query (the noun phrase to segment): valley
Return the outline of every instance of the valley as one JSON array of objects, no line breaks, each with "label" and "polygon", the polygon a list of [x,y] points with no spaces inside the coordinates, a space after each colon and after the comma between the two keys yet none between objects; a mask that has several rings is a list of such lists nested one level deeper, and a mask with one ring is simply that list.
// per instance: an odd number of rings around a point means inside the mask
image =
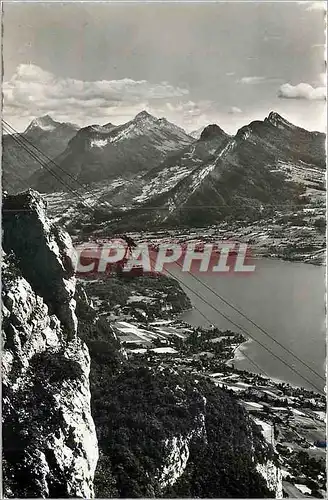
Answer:
[{"label": "valley", "polygon": [[[325,494],[324,450],[315,443],[325,440],[324,410],[326,398],[319,392],[268,376],[260,369],[240,369],[237,359],[247,355],[248,337],[234,328],[224,329],[212,323],[210,315],[201,311],[201,326],[193,325],[181,317],[196,307],[179,276],[147,273],[134,277],[104,274],[78,278],[74,298],[76,302],[77,334],[88,348],[91,360],[90,382],[91,412],[97,432],[99,455],[94,484],[99,497],[167,497],[186,496],[211,497],[218,491],[227,496],[241,495],[246,484],[248,496],[280,497],[293,494],[323,498]],[[31,188],[23,194],[13,178],[5,187],[7,191],[4,212],[6,227],[6,248],[18,269],[44,297],[54,314],[66,325],[59,298],[37,280],[22,253],[21,235],[16,233],[15,216],[30,228],[34,217],[41,233],[56,224],[68,231],[75,245],[87,242],[97,245],[127,233],[135,244],[145,243],[155,249],[162,244],[246,243],[255,262],[265,258],[307,263],[322,266],[325,260],[325,202],[324,135],[299,129],[273,111],[262,121],[254,121],[231,136],[214,124],[207,126],[196,139],[166,120],[142,112],[124,125],[94,125],[77,130],[54,159],[39,153],[33,158],[42,164],[40,170],[30,165],[22,182]],[[12,158],[20,157],[15,146],[28,145],[23,139],[7,138],[3,150],[9,166],[3,165],[6,177],[13,171]],[[44,117],[27,128],[26,133],[51,134],[63,126]],[[45,242],[52,260],[57,251],[53,243]],[[227,473],[221,474],[222,455],[226,457]],[[236,472],[240,478],[238,485],[232,480]],[[65,260],[61,243],[58,255]],[[39,240],[34,240],[34,248],[38,251]],[[50,242],[58,230],[49,233]],[[15,475],[17,464],[11,456]],[[33,236],[26,232],[26,242]]]},{"label": "valley", "polygon": [[318,499],[327,498],[326,264],[327,254],[327,128],[326,1],[141,1],[31,1],[2,1],[2,180],[1,259],[2,496],[7,499]]}]

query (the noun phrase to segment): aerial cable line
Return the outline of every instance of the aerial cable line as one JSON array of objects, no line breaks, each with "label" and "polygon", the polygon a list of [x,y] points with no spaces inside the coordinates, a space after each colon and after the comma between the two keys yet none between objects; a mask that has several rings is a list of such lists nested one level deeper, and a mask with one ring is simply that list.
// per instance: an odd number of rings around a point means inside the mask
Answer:
[{"label": "aerial cable line", "polygon": [[81,195],[67,184],[64,180],[59,177],[57,173],[55,173],[45,165],[39,157],[24,144],[24,142],[18,138],[12,136],[14,141],[26,151],[44,168],[59,182],[67,188],[73,195],[78,197],[81,200],[82,204],[88,208],[93,208],[89,205],[87,205],[85,201]]},{"label": "aerial cable line", "polygon": [[[85,192],[84,194],[86,194],[92,198],[94,195],[89,191],[85,185],[84,185],[77,179],[68,172],[66,171],[52,159],[48,156],[45,153],[29,140],[22,134],[18,132],[15,128],[4,120],[3,121],[4,125],[8,128],[11,129],[14,134],[19,135],[21,139],[27,143],[30,146],[37,151],[37,153],[44,157],[47,161],[47,163],[48,163],[52,164],[55,168],[61,171],[64,175],[68,177],[74,182],[82,188]],[[97,201],[95,197],[93,201]]]},{"label": "aerial cable line", "polygon": [[54,172],[45,165],[38,155],[31,150],[22,140],[17,137],[12,136],[14,141],[21,147],[26,151],[28,152],[30,156],[38,162],[41,166],[41,167],[46,169],[56,180],[62,184],[75,196],[79,197],[83,204],[85,203],[83,199],[80,194],[63,181],[58,175],[58,174]]},{"label": "aerial cable line", "polygon": [[304,380],[318,392],[323,395],[324,395],[321,389],[320,389],[313,383],[303,375],[295,368],[289,365],[290,364],[278,355],[273,352],[269,347],[265,346],[262,342],[255,338],[243,327],[235,322],[224,313],[218,309],[205,299],[204,297],[194,290],[188,285],[184,283],[178,278],[171,273],[166,268],[166,272],[172,277],[178,281],[182,286],[186,288],[214,310],[216,312],[233,325],[243,332],[247,336],[249,337],[282,363]]},{"label": "aerial cable line", "polygon": [[35,150],[34,154],[38,154],[41,162],[43,157],[46,159],[48,163],[52,163],[55,167],[62,171],[67,177],[69,177],[75,182],[85,189],[85,187],[76,179],[68,172],[67,172],[63,169],[50,158],[41,150],[21,133],[16,130],[13,126],[8,123],[3,119],[4,120],[2,120],[5,126],[10,132],[13,139],[17,137],[18,136],[21,141]]},{"label": "aerial cable line", "polygon": [[[250,318],[237,307],[235,306],[221,295],[201,280],[196,276],[187,271],[189,275],[211,292],[224,303],[241,315],[245,319],[258,329],[288,353],[319,378],[325,381],[325,378],[323,377],[304,361],[300,358],[292,351],[287,347],[277,340],[271,335],[262,327],[257,323]],[[180,264],[176,262],[176,263],[181,269],[182,267]]]},{"label": "aerial cable line", "polygon": [[[66,186],[72,193],[78,196],[80,196],[79,194],[75,192],[75,190],[68,185],[59,177],[57,173],[54,172],[45,165],[43,161],[37,153],[30,149],[29,145],[24,142],[23,138],[19,136],[19,134],[15,135],[12,135],[12,139],[21,147],[32,157],[39,163],[41,167],[46,169],[54,178],[62,184]],[[6,128],[6,125],[4,125],[4,128],[7,132]]]},{"label": "aerial cable line", "polygon": [[[213,293],[221,300],[237,312],[266,335],[284,349],[291,355],[305,366],[317,376],[323,380],[325,380],[308,365],[296,355],[282,344],[271,336],[271,335],[249,318],[241,311],[228,301],[218,294],[212,288],[208,286],[192,274],[188,272],[191,276]],[[63,185],[67,187],[71,193],[80,198],[84,205],[85,202],[81,196],[76,192],[51,170],[47,168],[47,166],[43,164],[39,157],[24,144],[23,140],[20,141],[17,137],[12,136],[15,141],[20,145],[43,167],[57,180]],[[284,360],[276,355],[248,333],[247,334],[255,341],[283,363],[309,383],[310,385],[318,390],[313,384],[292,367],[287,364]],[[223,313],[215,308],[202,297],[192,290],[186,284],[182,284],[189,289],[228,321],[242,331],[246,332],[241,326],[235,323]],[[70,177],[85,189],[85,187],[77,181],[70,174],[65,171],[43,153],[41,151],[41,154],[62,171],[66,175]],[[17,133],[14,128],[3,120],[5,131],[11,133],[10,128],[16,132],[21,138],[21,134]],[[40,154],[40,150],[25,138],[23,139]],[[176,279],[170,272],[169,274]]]},{"label": "aerial cable line", "polygon": [[[15,142],[22,148],[35,160],[39,163],[41,167],[45,166],[41,158],[33,151],[29,148],[29,147],[18,134],[16,135],[11,135],[12,138],[14,142]],[[5,132],[9,130],[6,130],[6,126],[4,125]],[[50,173],[56,177],[56,174]],[[57,177],[57,180],[62,180]]]}]

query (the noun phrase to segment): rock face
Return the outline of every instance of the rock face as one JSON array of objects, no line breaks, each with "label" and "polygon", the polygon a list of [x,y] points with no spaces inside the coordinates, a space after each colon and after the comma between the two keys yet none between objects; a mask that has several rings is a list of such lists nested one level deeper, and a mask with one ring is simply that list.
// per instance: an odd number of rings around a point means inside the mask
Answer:
[{"label": "rock face", "polygon": [[180,435],[174,436],[170,439],[166,439],[164,445],[165,452],[163,455],[163,463],[158,480],[160,487],[162,490],[169,486],[172,486],[183,474],[186,468],[190,454],[190,444],[193,439],[197,438],[207,442],[205,419],[206,398],[202,397],[201,407],[194,421],[194,426],[187,436]]},{"label": "rock face", "polygon": [[[256,469],[262,476],[265,480],[269,489],[275,493],[275,498],[283,498],[282,483],[282,472],[280,468],[275,464],[273,460],[268,460],[264,463],[258,463]],[[272,426],[266,422],[262,421],[258,419],[254,419],[256,423],[261,429],[262,434],[267,443],[272,446],[274,451],[276,451],[275,447],[274,430]]]},{"label": "rock face", "polygon": [[49,224],[45,216],[42,200],[37,193],[30,191],[17,197],[9,196],[4,201],[3,232],[4,253],[2,279],[3,325],[3,407],[3,473],[4,497],[78,497],[93,498],[93,479],[98,457],[98,450],[95,429],[90,410],[89,370],[90,360],[87,347],[77,336],[77,324],[74,299],[75,281],[67,256],[71,245],[69,237]]},{"label": "rock face", "polygon": [[35,291],[42,297],[52,313],[56,314],[61,321],[63,327],[67,332],[70,337],[76,333],[77,323],[75,312],[75,303],[74,299],[75,287],[74,267],[71,261],[72,251],[72,243],[68,234],[64,232],[59,228],[49,223],[45,216],[45,203],[37,192],[30,190],[15,196],[6,196],[3,205],[3,245],[5,252],[13,252],[15,256],[23,275],[32,286]]},{"label": "rock face", "polygon": [[275,493],[275,498],[279,499],[283,498],[282,483],[282,474],[281,469],[276,466],[273,461],[269,461],[265,464],[258,464],[256,469],[262,476],[265,480],[269,489]]},{"label": "rock face", "polygon": [[172,486],[176,481],[183,473],[185,469],[190,455],[189,448],[190,437],[189,436],[185,438],[182,436],[175,436],[170,440],[165,440],[165,446],[167,450],[167,454],[165,462],[160,475],[159,482],[161,488],[165,488],[167,486]]}]

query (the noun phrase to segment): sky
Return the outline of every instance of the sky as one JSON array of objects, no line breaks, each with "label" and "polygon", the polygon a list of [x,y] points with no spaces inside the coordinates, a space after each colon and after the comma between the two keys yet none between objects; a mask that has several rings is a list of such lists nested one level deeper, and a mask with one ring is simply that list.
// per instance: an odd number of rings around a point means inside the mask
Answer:
[{"label": "sky", "polygon": [[231,134],[254,119],[263,119],[272,110],[278,112],[294,123],[310,130],[325,130],[325,2],[266,2],[172,3],[168,2],[128,3],[122,2],[100,3],[8,2],[4,4],[3,25],[3,112],[5,119],[19,131],[23,131],[32,119],[47,114],[59,121],[68,121],[83,126],[95,123],[124,123],[144,109],[158,117],[165,117],[190,132],[215,122]]}]

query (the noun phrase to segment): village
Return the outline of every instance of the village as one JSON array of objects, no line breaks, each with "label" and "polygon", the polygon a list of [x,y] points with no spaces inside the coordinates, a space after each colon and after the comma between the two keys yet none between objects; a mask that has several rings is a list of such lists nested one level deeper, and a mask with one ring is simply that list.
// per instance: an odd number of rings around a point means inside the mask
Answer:
[{"label": "village", "polygon": [[[196,379],[206,377],[218,386],[235,395],[259,426],[265,438],[274,448],[277,454],[282,476],[282,488],[284,496],[295,498],[310,497],[325,498],[325,473],[326,405],[324,396],[302,388],[295,387],[282,381],[270,379],[260,374],[236,369],[234,365],[234,357],[247,339],[242,334],[229,331],[221,331],[216,327],[193,327],[178,318],[178,312],[190,306],[185,295],[181,293],[175,281],[168,278],[157,278],[145,277],[126,281],[125,289],[120,285],[121,296],[111,294],[110,290],[115,289],[115,277],[95,280],[85,278],[82,283],[95,308],[99,314],[109,319],[116,335],[130,360],[146,366],[168,367],[190,375]],[[114,307],[108,307],[110,302],[115,303]]]},{"label": "village", "polygon": [[127,350],[128,356],[139,357],[139,362],[150,365],[172,366],[177,370],[190,373],[195,377],[208,377],[217,385],[236,394],[243,405],[261,428],[264,435],[279,454],[279,461],[283,479],[282,483],[285,494],[292,497],[311,497],[324,498],[325,478],[325,398],[313,392],[291,386],[285,383],[272,380],[257,374],[238,370],[233,367],[233,356],[240,343],[245,341],[240,334],[229,332],[220,332],[216,329],[207,330],[199,328],[195,329],[178,321],[166,321],[154,321],[146,326],[119,321],[115,323],[115,328],[121,341]]}]

